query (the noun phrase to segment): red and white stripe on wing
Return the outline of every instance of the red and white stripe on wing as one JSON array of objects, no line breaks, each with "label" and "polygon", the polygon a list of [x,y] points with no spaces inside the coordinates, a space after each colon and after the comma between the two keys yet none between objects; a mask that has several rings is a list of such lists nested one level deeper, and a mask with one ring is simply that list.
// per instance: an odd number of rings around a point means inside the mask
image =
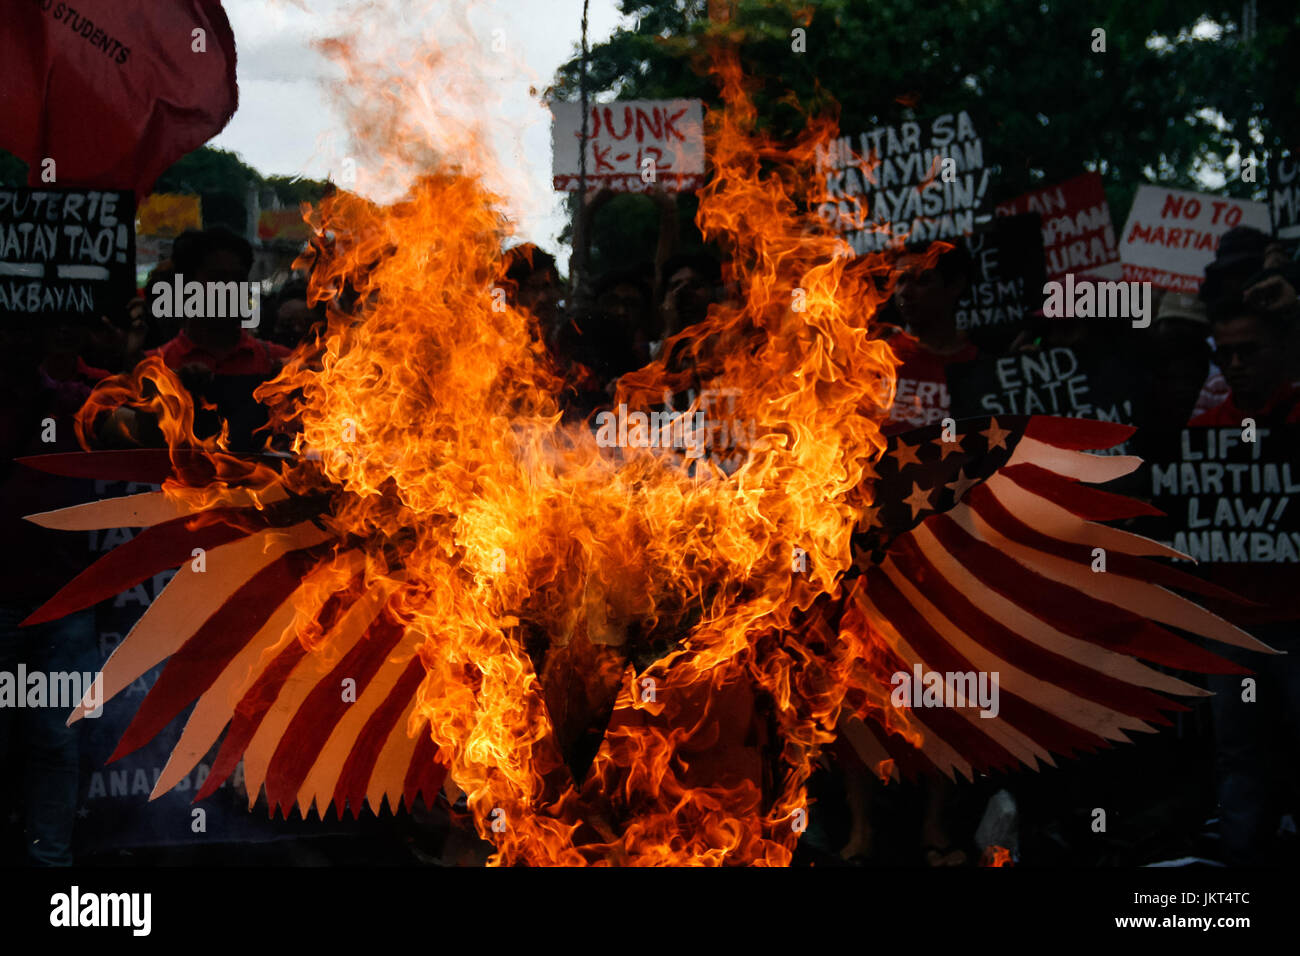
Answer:
[{"label": "red and white stripe on wing", "polygon": [[[1211,673],[1249,673],[1169,628],[1260,652],[1275,651],[1170,588],[1233,599],[1227,592],[1149,557],[1187,557],[1154,541],[1098,522],[1154,512],[1138,501],[1090,487],[1132,472],[1139,458],[1087,454],[1084,450],[1113,447],[1132,433],[1130,426],[1038,416],[1003,424],[1023,424],[1009,459],[984,480],[961,489],[961,498],[894,537],[874,558],[859,554],[860,576],[845,584],[840,629],[874,629],[892,667],[901,672],[997,672],[999,700],[997,717],[983,717],[976,706],[910,708],[907,718],[921,736],[920,750],[873,719],[846,718],[841,729],[867,764],[896,776],[935,768],[951,776],[1053,762],[1053,757],[1091,751],[1170,722],[1163,712],[1188,709],[1163,695],[1205,696],[1208,692],[1153,666]],[[1105,551],[1105,571],[1092,570],[1097,547]]]},{"label": "red and white stripe on wing", "polygon": [[[205,798],[227,779],[242,757],[251,807],[265,785],[269,810],[346,808],[355,815],[365,801],[374,809],[434,797],[446,779],[430,735],[409,727],[424,669],[415,649],[424,637],[404,627],[385,606],[390,594],[355,587],[362,570],[362,555],[296,509],[281,488],[255,495],[236,488],[222,494],[219,506],[193,510],[158,491],[89,503],[30,517],[37,524],[66,531],[136,526],[145,529],[83,572],[29,618],[28,624],[55,619],[114,595],[165,570],[180,569],[103,666],[102,704],[160,663],[167,661],[110,759],[116,760],[149,741],[192,703],[197,702],[150,798],[171,790],[221,740],[214,767],[194,799]],[[173,473],[167,451],[134,450],[46,456],[24,460],[30,466],[61,474],[160,484]],[[314,622],[331,654],[309,652],[300,639],[303,622]],[[194,548],[205,548],[205,570],[196,572],[190,563]],[[342,692],[344,678],[355,680],[355,702]],[[86,715],[84,704],[69,717],[70,724]]]}]

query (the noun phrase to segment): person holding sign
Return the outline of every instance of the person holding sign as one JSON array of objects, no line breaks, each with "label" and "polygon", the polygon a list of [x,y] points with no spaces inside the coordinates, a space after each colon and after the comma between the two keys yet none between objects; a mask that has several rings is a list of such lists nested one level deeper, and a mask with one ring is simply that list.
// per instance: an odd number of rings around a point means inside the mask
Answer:
[{"label": "person holding sign", "polygon": [[956,320],[957,307],[970,281],[973,267],[969,254],[961,245],[951,246],[928,266],[926,256],[914,250],[905,255],[893,297],[906,327],[906,331],[887,325],[883,333],[899,360],[895,401],[885,428],[885,435],[939,422],[950,414],[951,400],[948,384],[948,369],[953,364],[973,361],[980,354]]},{"label": "person holding sign", "polygon": [[[1208,677],[1214,721],[1216,790],[1223,854],[1231,866],[1267,863],[1278,820],[1286,808],[1286,768],[1292,761],[1299,736],[1300,670],[1294,657],[1300,647],[1295,635],[1297,578],[1294,564],[1279,560],[1259,564],[1216,559],[1202,560],[1202,571],[1212,582],[1255,603],[1250,608],[1236,611],[1233,620],[1249,627],[1253,635],[1286,654],[1259,662],[1231,647],[1223,655],[1252,674],[1245,680],[1238,674],[1215,674]],[[1221,256],[1216,268],[1207,268],[1201,298],[1209,302],[1216,362],[1231,389],[1224,402],[1192,418],[1189,425],[1246,429],[1249,418],[1260,431],[1249,440],[1255,455],[1273,452],[1264,442],[1287,442],[1282,426],[1300,422],[1300,387],[1292,373],[1296,309],[1287,275],[1263,268],[1263,237],[1245,236],[1254,243],[1248,252]],[[1261,293],[1262,278],[1279,277]]]}]

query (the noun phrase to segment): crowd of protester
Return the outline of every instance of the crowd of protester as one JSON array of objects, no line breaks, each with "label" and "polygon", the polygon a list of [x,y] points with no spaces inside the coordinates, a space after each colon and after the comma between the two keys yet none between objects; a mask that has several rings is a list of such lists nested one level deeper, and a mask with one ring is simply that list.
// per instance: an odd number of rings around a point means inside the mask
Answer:
[{"label": "crowd of protester", "polygon": [[[892,302],[897,325],[883,330],[899,358],[900,401],[893,408],[889,430],[900,431],[950,415],[957,419],[986,413],[947,388],[958,366],[989,354],[1027,353],[1067,345],[1094,369],[1135,356],[1139,377],[1132,382],[1129,423],[1138,426],[1129,450],[1150,461],[1176,457],[1183,426],[1243,426],[1249,421],[1262,428],[1300,422],[1299,266],[1277,242],[1258,230],[1240,226],[1225,234],[1196,296],[1158,290],[1151,327],[1086,319],[1035,318],[1006,346],[991,349],[957,322],[957,304],[971,278],[971,262],[959,246],[941,256],[933,268],[903,273]],[[1296,757],[1300,743],[1300,669],[1294,664],[1300,615],[1292,593],[1277,593],[1276,582],[1233,581],[1238,593],[1270,611],[1239,619],[1257,638],[1292,657],[1267,658],[1234,648],[1214,648],[1218,654],[1257,673],[1258,700],[1243,700],[1239,675],[1179,675],[1212,691],[1210,718],[1195,726],[1180,720],[1175,734],[1142,746],[1147,756],[1173,747],[1181,756],[1161,769],[1157,761],[1134,767],[1130,781],[1147,784],[1152,794],[1168,791],[1169,779],[1161,774],[1211,755],[1185,785],[1205,798],[1209,820],[1182,843],[1182,854],[1234,864],[1277,863],[1294,850],[1295,818],[1300,807]],[[961,864],[976,847],[954,834],[966,790],[982,804],[990,787],[923,784],[922,845],[930,865]],[[1111,485],[1112,489],[1144,498],[1143,471]],[[1076,778],[1098,773],[1105,762],[1078,762],[1057,775]],[[1013,792],[1042,792],[1041,778],[1021,777],[1003,782]],[[1158,539],[1159,522],[1135,528]]]},{"label": "crowd of protester", "polygon": [[[200,281],[247,281],[254,257],[248,241],[220,228],[182,234],[135,299],[98,323],[70,318],[43,323],[2,323],[0,425],[3,526],[13,567],[0,580],[0,670],[22,659],[31,669],[96,670],[94,617],[90,611],[24,630],[17,624],[93,557],[21,520],[22,516],[88,500],[87,482],[44,476],[14,464],[14,458],[77,447],[72,419],[96,384],[155,355],[176,373],[195,399],[197,435],[212,435],[225,423],[236,451],[258,448],[268,416],[252,390],[275,375],[293,350],[316,339],[324,320],[323,306],[309,304],[305,277],[296,276],[275,291],[254,330],[231,318],[160,319],[152,308],[151,287],[178,274]],[[1296,334],[1300,272],[1281,246],[1259,231],[1240,227],[1225,235],[1198,295],[1162,294],[1149,330],[1078,320],[1033,318],[1012,338],[983,337],[958,322],[958,304],[972,279],[972,261],[959,245],[927,260],[922,250],[905,250],[898,260],[896,285],[874,326],[898,358],[898,398],[885,423],[889,434],[952,417],[980,415],[949,387],[955,370],[984,356],[1028,353],[1065,344],[1081,354],[1137,353],[1149,374],[1134,384],[1135,452],[1158,455],[1187,423],[1237,425],[1250,416],[1262,425],[1300,422],[1300,354]],[[1106,772],[1101,760],[1079,761],[1034,781],[1026,774],[953,783],[945,780],[882,787],[846,746],[829,751],[811,788],[821,812],[799,851],[806,862],[974,864],[980,852],[975,830],[993,814],[1018,816],[1025,859],[1099,862],[1063,836],[1064,816],[1091,806],[1083,781]],[[591,277],[576,288],[566,283],[553,256],[533,245],[508,249],[502,274],[511,302],[534,317],[547,348],[570,386],[562,399],[567,419],[579,423],[610,402],[618,378],[661,358],[673,370],[691,363],[679,337],[735,293],[724,261],[704,248]],[[1259,670],[1261,706],[1242,704],[1229,677],[1210,677],[1212,716],[1183,723],[1167,738],[1137,746],[1213,756],[1193,785],[1208,795],[1215,826],[1192,819],[1188,847],[1228,863],[1275,862],[1279,830],[1297,809],[1294,775],[1300,689],[1294,655],[1261,662],[1233,657]],[[37,865],[71,863],[78,782],[77,738],[58,712],[0,711],[0,764],[9,787],[10,832],[22,832],[26,856]],[[442,800],[439,807],[422,807],[398,829],[416,859],[444,864],[481,861],[485,848],[468,827],[463,807]],[[99,421],[90,441],[106,447],[159,444],[161,436],[146,417],[123,408]],[[1297,650],[1294,620],[1277,620],[1253,632],[1275,648]],[[1150,795],[1167,791],[1157,760],[1139,761],[1134,772],[1147,775]],[[56,422],[54,444],[41,436],[48,419]]]}]

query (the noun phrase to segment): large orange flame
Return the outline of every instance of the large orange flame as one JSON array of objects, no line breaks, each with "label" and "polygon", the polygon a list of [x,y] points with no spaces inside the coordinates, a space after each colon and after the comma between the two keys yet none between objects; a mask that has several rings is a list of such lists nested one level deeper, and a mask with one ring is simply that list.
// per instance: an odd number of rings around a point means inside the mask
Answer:
[{"label": "large orange flame", "polygon": [[[721,53],[714,68],[727,108],[710,115],[711,184],[701,193],[699,228],[728,254],[732,296],[664,353],[693,356],[689,371],[666,359],[623,378],[615,402],[643,411],[687,381],[727,392],[752,441],[732,474],[668,448],[601,448],[590,426],[564,426],[556,399],[562,385],[533,317],[501,299],[503,239],[511,228],[481,173],[453,158],[418,179],[401,202],[385,206],[341,190],[308,215],[316,233],[309,293],[331,303],[328,330],[257,394],[273,410],[273,430],[293,434],[296,458],[282,470],[236,475],[217,442],[194,442],[178,383],[154,365],[115,387],[117,399],[149,377],[171,446],[197,448],[221,467],[168,482],[167,493],[214,504],[238,493],[329,495],[325,523],[365,558],[318,578],[331,594],[381,591],[418,646],[426,672],[412,729],[425,721],[498,864],[787,864],[809,813],[805,784],[818,757],[849,715],[872,716],[908,734],[906,717],[890,707],[883,640],[860,615],[823,616],[851,565],[850,538],[871,501],[868,466],[885,448],[879,428],[893,397],[895,359],[869,328],[880,298],[871,275],[884,261],[850,264],[846,246],[817,219],[816,148],[836,136],[833,123],[814,122],[792,147],[769,142],[755,132],[755,110],[734,57]],[[613,701],[613,715],[585,779],[574,779],[566,757],[603,702]],[[328,629],[304,627],[303,644],[327,653]]]}]

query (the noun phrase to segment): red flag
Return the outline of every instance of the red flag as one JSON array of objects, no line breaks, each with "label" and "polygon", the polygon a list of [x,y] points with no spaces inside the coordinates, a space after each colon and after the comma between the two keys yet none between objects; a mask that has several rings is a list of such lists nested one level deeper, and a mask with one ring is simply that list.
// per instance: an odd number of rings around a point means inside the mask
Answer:
[{"label": "red flag", "polygon": [[30,185],[41,185],[42,163],[47,158],[55,160],[56,185],[135,189],[138,196],[146,195],[159,175],[180,157],[206,142],[223,128],[237,106],[235,39],[219,0],[150,0],[146,3],[117,0],[0,0],[0,116],[0,145],[31,165]]}]

